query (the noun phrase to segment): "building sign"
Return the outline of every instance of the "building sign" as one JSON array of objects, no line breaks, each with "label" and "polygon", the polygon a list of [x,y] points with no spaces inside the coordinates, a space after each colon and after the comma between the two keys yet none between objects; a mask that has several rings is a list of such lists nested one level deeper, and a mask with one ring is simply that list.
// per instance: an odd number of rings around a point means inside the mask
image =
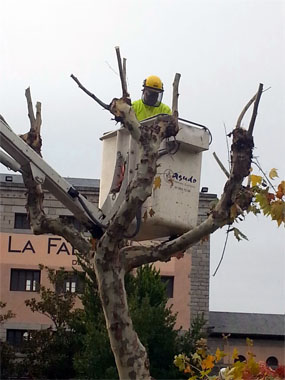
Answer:
[{"label": "building sign", "polygon": [[63,264],[77,265],[77,262],[75,253],[73,248],[63,237],[48,235],[43,235],[37,236],[29,234],[15,234],[1,233],[1,261],[13,261],[22,258],[29,261],[46,263],[47,262],[54,262],[54,258],[56,257],[56,264],[60,265],[61,260]]}]

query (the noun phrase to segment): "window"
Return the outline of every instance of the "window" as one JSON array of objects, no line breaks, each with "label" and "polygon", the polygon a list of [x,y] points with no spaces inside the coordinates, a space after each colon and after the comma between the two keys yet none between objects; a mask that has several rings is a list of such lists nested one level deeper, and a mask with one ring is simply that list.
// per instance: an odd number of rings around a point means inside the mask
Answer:
[{"label": "window", "polygon": [[14,228],[17,229],[30,229],[30,226],[27,215],[26,213],[15,213],[14,224]]},{"label": "window", "polygon": [[11,269],[10,290],[13,291],[24,291],[35,292],[39,291],[40,279],[40,270],[33,270],[15,269]]},{"label": "window", "polygon": [[173,294],[174,280],[174,276],[161,276],[161,280],[166,286],[166,293],[168,298],[173,298]]},{"label": "window", "polygon": [[84,290],[84,282],[83,278],[75,273],[71,272],[66,272],[64,275],[62,280],[60,279],[56,285],[56,290],[59,294],[59,292],[68,293],[68,292],[73,293],[78,293],[82,294]]},{"label": "window", "polygon": [[235,361],[233,362],[238,362],[236,361],[242,362],[246,362],[246,360],[245,356],[241,355],[238,355],[238,358],[233,360]]},{"label": "window", "polygon": [[29,339],[29,333],[27,330],[13,329],[7,329],[6,338],[7,342],[11,345],[17,347],[19,347],[24,341]]},{"label": "window", "polygon": [[271,368],[274,369],[276,369],[278,366],[278,359],[276,357],[272,356],[270,357],[268,357],[266,361],[266,365]]}]

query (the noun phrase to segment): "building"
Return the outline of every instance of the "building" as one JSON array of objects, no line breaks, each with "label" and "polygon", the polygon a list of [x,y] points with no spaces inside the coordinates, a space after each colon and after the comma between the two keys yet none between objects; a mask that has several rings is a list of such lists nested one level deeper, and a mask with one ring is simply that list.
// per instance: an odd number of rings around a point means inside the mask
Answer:
[{"label": "building", "polygon": [[[246,313],[222,312],[210,312],[209,314],[209,334],[208,343],[210,348],[214,350],[218,347],[223,351],[231,354],[225,357],[221,366],[226,366],[234,360],[230,357],[235,347],[238,351],[239,360],[242,361],[246,360],[248,351],[251,350],[256,356],[256,360],[265,362],[270,367],[275,368],[279,365],[285,365],[285,315],[268,314]],[[253,340],[253,347],[248,347],[246,343],[247,338]]]},{"label": "building", "polygon": [[[70,273],[73,266],[79,269],[72,247],[62,237],[50,235],[33,236],[27,222],[25,205],[26,201],[25,191],[21,175],[9,174],[0,174],[1,205],[1,226],[0,285],[0,301],[7,303],[6,310],[10,309],[16,314],[15,318],[11,319],[1,326],[0,337],[12,342],[20,338],[27,330],[47,328],[52,322],[46,317],[30,311],[23,302],[29,298],[36,298],[39,284],[48,285],[48,279],[45,271],[40,270],[39,263],[55,269],[63,266]],[[173,259],[166,263],[160,263],[156,265],[160,270],[162,279],[167,281],[167,290],[170,304],[173,304],[173,311],[178,313],[177,318],[177,326],[187,330],[190,325],[190,321],[199,313],[203,312],[208,319],[209,301],[209,240],[196,246],[190,250],[191,254],[187,254],[181,259]],[[89,179],[66,178],[74,186],[91,202],[98,203],[99,187],[99,180]],[[59,216],[66,218],[73,223],[77,223],[72,215],[52,194],[45,192],[44,209],[47,215],[51,217]],[[200,196],[199,220],[206,218],[209,208],[209,203],[215,199],[215,195],[203,193]],[[73,277],[65,285],[67,291],[75,291],[79,284],[77,279]]]},{"label": "building", "polygon": [[[6,310],[10,309],[16,314],[15,318],[9,320],[0,327],[0,339],[15,342],[20,341],[27,330],[44,329],[51,325],[51,321],[46,317],[37,313],[33,313],[24,304],[25,299],[37,297],[38,284],[48,285],[48,281],[45,271],[39,270],[39,263],[55,269],[61,267],[71,272],[73,266],[79,268],[72,247],[60,236],[46,235],[37,236],[33,235],[27,222],[25,205],[26,201],[25,190],[21,175],[9,174],[0,174],[0,208],[1,212],[0,233],[0,300],[7,303]],[[218,347],[227,351],[237,346],[240,355],[245,357],[247,352],[246,341],[247,337],[254,340],[254,350],[257,360],[267,361],[270,365],[285,364],[285,351],[284,347],[285,327],[284,315],[213,312],[209,311],[209,290],[210,240],[193,246],[182,259],[173,259],[166,263],[157,263],[156,267],[160,269],[162,279],[167,280],[169,304],[173,304],[173,311],[178,313],[177,318],[177,327],[181,326],[185,330],[189,328],[192,320],[199,314],[204,313],[205,318],[208,322],[209,338],[209,347],[214,350]],[[66,178],[74,186],[91,202],[98,203],[99,189],[99,180],[90,179]],[[72,215],[53,195],[45,192],[44,209],[47,215],[53,217],[58,216],[66,218],[73,223],[77,223]],[[217,198],[214,194],[201,193],[199,204],[199,223],[208,216],[210,203]],[[71,276],[66,282],[65,286],[67,291],[76,291],[80,285],[79,280]],[[231,334],[227,341],[223,340],[223,335]],[[225,360],[223,365],[227,364]]]}]

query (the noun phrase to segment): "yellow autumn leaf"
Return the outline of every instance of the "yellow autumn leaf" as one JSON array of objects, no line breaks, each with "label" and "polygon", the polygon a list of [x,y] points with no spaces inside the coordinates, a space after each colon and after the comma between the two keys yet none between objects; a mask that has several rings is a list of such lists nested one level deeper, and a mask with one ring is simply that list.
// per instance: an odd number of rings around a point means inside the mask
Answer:
[{"label": "yellow autumn leaf", "polygon": [[234,348],[232,356],[233,361],[234,360],[238,360],[239,358],[238,353],[239,355],[237,348]]},{"label": "yellow autumn leaf", "polygon": [[173,362],[175,366],[179,368],[179,371],[183,371],[185,369],[186,365],[186,361],[187,359],[185,355],[183,354],[178,354],[180,355],[175,355],[174,360]]},{"label": "yellow autumn leaf", "polygon": [[218,347],[215,354],[216,362],[220,361],[221,359],[227,355],[225,352],[220,350],[219,347]]},{"label": "yellow autumn leaf", "polygon": [[190,356],[192,356],[192,360],[197,363],[197,362],[200,363],[202,359],[200,355],[196,352],[195,353]]},{"label": "yellow autumn leaf", "polygon": [[253,345],[253,340],[247,337],[246,340],[246,344],[248,347],[252,347]]},{"label": "yellow autumn leaf", "polygon": [[283,192],[284,195],[285,193],[285,181],[281,181],[281,183],[279,185]]},{"label": "yellow autumn leaf", "polygon": [[273,202],[271,206],[271,214],[272,220],[276,220],[278,224],[279,227],[283,221],[284,223],[285,221],[285,204],[283,201],[279,200],[274,202]]},{"label": "yellow autumn leaf", "polygon": [[271,179],[275,179],[273,178],[278,177],[277,170],[276,168],[272,168],[269,173],[270,180]]},{"label": "yellow autumn leaf", "polygon": [[199,378],[204,379],[205,377],[208,378],[208,375],[211,371],[211,369],[207,369],[206,371],[202,370],[201,372],[200,370],[200,375],[201,377]]},{"label": "yellow autumn leaf", "polygon": [[160,176],[156,176],[158,177],[155,177],[153,184],[153,189],[155,190],[161,187],[161,180]]},{"label": "yellow autumn leaf", "polygon": [[262,182],[262,178],[261,176],[253,175],[254,174],[250,175],[250,180],[253,187]]},{"label": "yellow autumn leaf", "polygon": [[253,357],[250,357],[247,361],[247,365],[249,370],[251,374],[252,375],[257,376],[260,370],[259,365],[255,360]]},{"label": "yellow autumn leaf", "polygon": [[243,362],[237,361],[233,364],[234,372],[234,379],[243,379],[243,373],[246,366],[246,362]]},{"label": "yellow autumn leaf", "polygon": [[214,364],[215,356],[211,355],[209,355],[202,361],[201,366],[204,370],[206,369],[210,369],[214,367]]}]

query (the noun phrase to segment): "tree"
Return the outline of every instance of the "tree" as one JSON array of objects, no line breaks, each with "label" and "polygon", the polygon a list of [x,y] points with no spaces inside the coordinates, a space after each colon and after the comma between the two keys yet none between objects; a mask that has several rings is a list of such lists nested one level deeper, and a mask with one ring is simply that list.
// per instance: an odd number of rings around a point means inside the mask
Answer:
[{"label": "tree", "polygon": [[172,313],[171,307],[167,307],[166,285],[161,282],[159,271],[149,265],[141,267],[137,269],[136,276],[128,276],[126,279],[126,288],[128,296],[128,302],[131,316],[135,329],[138,334],[140,340],[145,347],[147,351],[150,362],[150,371],[153,377],[157,379],[175,379],[177,374],[173,364],[173,358],[178,346],[179,334],[179,330],[175,330],[176,314]]},{"label": "tree", "polygon": [[[81,265],[84,271],[74,271],[84,281],[83,294],[64,292],[63,285],[64,280],[69,274],[62,268],[56,271],[44,266],[39,266],[47,271],[51,287],[40,286],[40,300],[33,298],[24,302],[34,312],[38,312],[47,316],[52,321],[53,325],[46,329],[37,331],[30,331],[28,339],[25,340],[20,348],[25,357],[17,369],[19,373],[39,378],[61,378],[78,377],[97,379],[113,379],[118,378],[114,357],[110,345],[102,308],[98,292],[96,276],[90,265],[79,259]],[[179,330],[175,330],[176,315],[172,314],[171,307],[167,307],[166,286],[161,280],[159,271],[151,266],[147,265],[138,269],[136,275],[128,274],[126,278],[126,286],[130,308],[130,312],[140,339],[147,349],[151,362],[151,369],[156,378],[163,379],[181,377],[173,364],[173,357],[180,349],[184,352],[193,352],[188,347],[193,338],[186,334],[191,339],[187,339],[179,335]],[[83,309],[74,309],[75,300],[78,295],[83,305]]]},{"label": "tree", "polygon": [[[1,364],[0,371],[1,378],[5,378],[14,374],[14,367],[15,353],[14,348],[10,346],[8,342],[0,340],[0,359],[1,357],[0,364]],[[0,327],[4,323],[10,319],[15,317],[15,314],[10,310],[8,310],[2,314],[2,309],[3,309],[8,305],[4,302],[0,301],[0,307],[1,311],[0,318]]]},{"label": "tree", "polygon": [[62,379],[75,377],[75,372],[73,366],[73,358],[80,346],[80,340],[77,333],[81,326],[82,310],[74,308],[76,297],[76,293],[64,292],[63,287],[64,280],[68,275],[63,267],[58,271],[42,266],[39,268],[47,270],[49,280],[54,289],[48,288],[44,286],[40,286],[40,301],[34,298],[26,300],[25,303],[32,311],[40,313],[48,317],[52,321],[51,326],[46,329],[37,331],[31,331],[27,340],[23,342],[21,350],[25,357],[21,365],[20,371],[34,378],[60,378]]},{"label": "tree", "polygon": [[[121,379],[150,379],[150,366],[147,352],[138,337],[133,325],[129,310],[125,286],[125,276],[128,272],[145,264],[160,261],[168,261],[176,252],[185,250],[223,226],[231,224],[248,210],[256,193],[250,184],[243,186],[243,182],[250,173],[254,143],[253,134],[259,103],[264,85],[259,85],[258,91],[241,112],[236,125],[232,132],[231,159],[231,167],[221,198],[206,220],[196,227],[173,240],[156,245],[130,246],[124,237],[131,223],[138,214],[139,209],[152,192],[152,188],[157,168],[158,151],[162,140],[178,134],[178,86],[181,74],[176,74],[173,85],[172,115],[159,116],[151,127],[145,127],[139,123],[132,107],[126,84],[126,62],[121,60],[119,48],[116,48],[122,88],[122,97],[113,99],[109,105],[104,103],[82,85],[76,77],[72,76],[79,86],[83,90],[105,109],[109,110],[117,122],[121,122],[123,127],[127,129],[138,146],[138,164],[135,176],[128,186],[124,200],[96,245],[94,260],[94,269],[98,283],[98,288],[106,322],[107,330],[119,375]],[[28,167],[23,173],[23,180],[28,191],[27,198],[27,206],[32,230],[35,234],[52,233],[62,236],[72,244],[74,248],[87,257],[94,250],[91,243],[88,239],[59,219],[49,219],[44,213],[42,204],[43,200],[43,191],[40,185],[34,181],[31,171]],[[41,146],[40,130],[41,124],[41,104],[37,102],[35,118],[29,88],[26,92],[31,127],[29,132],[23,136],[24,140],[40,154]],[[252,103],[253,111],[248,130],[241,128],[241,122],[245,113]],[[281,223],[285,221],[283,202],[284,190],[282,187],[282,199],[278,200],[277,207],[283,211],[276,216]]]},{"label": "tree", "polygon": [[83,378],[102,379],[114,379],[118,378],[114,357],[111,348],[105,323],[104,315],[99,296],[96,276],[92,267],[87,261],[79,257],[78,260],[84,272],[75,271],[80,276],[84,276],[84,283],[85,281],[84,291],[80,298],[84,307],[82,317],[81,325],[82,329],[79,331],[81,343],[81,349],[75,354],[73,362],[77,375]]}]

